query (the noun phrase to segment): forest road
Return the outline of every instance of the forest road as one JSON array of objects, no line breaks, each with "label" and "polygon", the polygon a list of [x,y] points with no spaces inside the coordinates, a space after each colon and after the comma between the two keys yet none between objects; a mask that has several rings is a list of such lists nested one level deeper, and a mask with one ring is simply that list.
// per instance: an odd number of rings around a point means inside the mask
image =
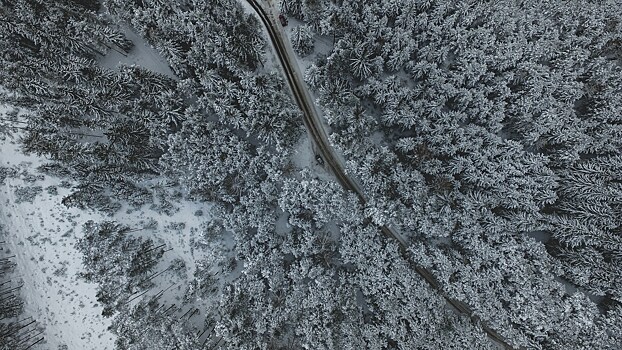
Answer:
[{"label": "forest road", "polygon": [[[257,14],[268,32],[269,37],[281,66],[284,72],[289,86],[298,105],[303,113],[303,121],[322,158],[344,188],[355,193],[363,204],[367,202],[364,194],[357,184],[345,172],[343,164],[338,160],[330,143],[310,94],[302,76],[296,68],[297,66],[292,52],[285,43],[277,19],[268,12],[255,0],[246,0]],[[495,331],[486,325],[484,321],[480,320],[466,304],[448,297],[430,271],[420,266],[415,265],[408,257],[408,244],[404,238],[394,230],[386,226],[379,226],[382,232],[399,243],[401,252],[406,261],[410,263],[412,268],[434,289],[444,298],[451,308],[459,313],[466,315],[479,324],[493,342],[505,349],[514,349]]]}]

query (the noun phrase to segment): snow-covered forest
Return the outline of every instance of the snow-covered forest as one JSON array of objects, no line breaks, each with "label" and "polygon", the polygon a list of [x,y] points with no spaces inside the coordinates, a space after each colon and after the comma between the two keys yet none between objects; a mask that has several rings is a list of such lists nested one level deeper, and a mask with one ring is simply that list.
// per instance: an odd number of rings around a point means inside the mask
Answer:
[{"label": "snow-covered forest", "polygon": [[[0,349],[187,349],[622,349],[622,4],[617,0],[538,1],[358,0],[259,0],[289,49],[281,51],[250,0],[0,0],[0,101],[3,111],[0,123]],[[321,158],[318,141],[303,119],[309,111],[301,107],[285,64],[302,73],[309,98],[334,150],[334,162],[340,162],[365,198],[342,187],[331,160]],[[385,234],[389,228],[404,237],[399,241]],[[286,27],[276,20],[280,13],[290,19]]]}]

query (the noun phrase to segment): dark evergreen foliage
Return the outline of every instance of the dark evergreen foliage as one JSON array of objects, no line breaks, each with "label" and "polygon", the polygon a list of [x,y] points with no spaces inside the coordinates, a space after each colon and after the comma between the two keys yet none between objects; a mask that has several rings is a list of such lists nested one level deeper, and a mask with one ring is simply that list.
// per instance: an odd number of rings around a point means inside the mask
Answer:
[{"label": "dark evergreen foliage", "polygon": [[111,316],[128,301],[131,296],[151,286],[150,275],[162,256],[163,248],[158,248],[151,239],[145,240],[128,235],[130,228],[114,222],[106,222],[96,223],[92,221],[88,221],[83,228],[84,235],[75,246],[83,256],[83,263],[86,271],[81,273],[81,277],[90,282],[98,283],[97,300],[104,305],[103,316]]},{"label": "dark evergreen foliage", "polygon": [[[299,139],[302,121],[281,76],[264,68],[267,48],[258,20],[234,0],[126,1],[54,0],[0,1],[0,29],[2,102],[20,108],[0,121],[0,134],[19,133],[24,151],[47,156],[52,162],[40,168],[47,173],[71,177],[79,182],[62,201],[66,205],[115,213],[124,201],[137,208],[151,201],[151,192],[142,186],[157,176],[179,189],[154,188],[160,212],[172,213],[173,193],[213,203],[219,220],[211,235],[233,234],[233,248],[223,254],[209,238],[196,244],[196,248],[211,249],[209,258],[197,261],[183,303],[205,300],[205,331],[176,317],[156,298],[130,306],[132,296],[151,285],[154,268],[163,254],[151,240],[131,237],[129,228],[114,222],[87,223],[77,247],[84,256],[84,279],[98,284],[97,296],[107,317],[116,313],[112,326],[119,349],[198,349],[204,346],[227,349],[290,348],[337,349],[492,348],[476,321],[482,319],[515,347],[542,349],[613,349],[621,347],[622,287],[621,189],[622,31],[620,4],[614,0],[563,3],[552,1],[428,1],[282,0],[283,11],[306,22],[291,34],[292,46],[301,55],[311,54],[316,36],[333,37],[333,48],[304,73],[333,132],[331,136],[369,200],[364,207],[334,184],[291,168],[292,149]],[[133,47],[113,21],[125,21],[161,53],[177,76],[169,77],[134,65],[105,70],[97,61],[112,50],[127,54]],[[446,295],[474,309],[474,323],[446,310],[444,300],[415,276],[413,262],[430,270]],[[407,256],[377,230],[377,225],[393,226],[413,243]],[[533,240],[534,231],[551,235],[545,244]]]},{"label": "dark evergreen foliage", "polygon": [[[620,150],[619,119],[622,104],[619,81],[622,77],[619,42],[622,37],[620,4],[615,1],[583,1],[571,3],[533,1],[484,3],[475,1],[378,1],[374,2],[283,0],[284,11],[307,22],[318,34],[336,38],[332,51],[305,72],[307,81],[317,92],[334,137],[370,199],[367,212],[375,222],[395,226],[417,243],[415,261],[431,268],[448,293],[470,305],[515,345],[539,348],[616,348],[621,340],[609,333],[595,341],[594,334],[603,332],[602,320],[614,314],[620,299],[619,241],[617,167]],[[562,279],[594,298],[605,296],[599,308],[586,296],[566,292]],[[580,325],[558,314],[571,308],[589,321]],[[528,236],[535,231],[552,233],[545,247]]]},{"label": "dark evergreen foliage", "polygon": [[159,304],[157,300],[151,299],[139,302],[136,306],[122,308],[119,315],[114,319],[109,329],[118,336],[115,344],[117,349],[124,350],[137,350],[146,349],[163,350],[167,349],[192,350],[205,349],[196,337],[197,329],[183,320],[180,320],[176,314],[177,308],[166,307]]}]

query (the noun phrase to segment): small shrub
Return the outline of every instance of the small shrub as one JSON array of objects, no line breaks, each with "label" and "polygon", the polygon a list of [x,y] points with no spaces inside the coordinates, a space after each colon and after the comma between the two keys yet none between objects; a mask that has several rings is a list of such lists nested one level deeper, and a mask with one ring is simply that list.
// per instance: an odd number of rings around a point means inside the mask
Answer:
[{"label": "small shrub", "polygon": [[20,203],[24,202],[33,203],[36,196],[42,192],[43,190],[41,186],[28,186],[26,187],[18,187],[15,191],[15,197],[16,195],[15,203]]}]

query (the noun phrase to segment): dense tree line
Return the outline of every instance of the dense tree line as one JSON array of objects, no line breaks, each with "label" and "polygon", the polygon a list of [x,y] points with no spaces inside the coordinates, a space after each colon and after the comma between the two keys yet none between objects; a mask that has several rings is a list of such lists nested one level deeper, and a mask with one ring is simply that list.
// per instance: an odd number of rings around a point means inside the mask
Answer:
[{"label": "dense tree line", "polygon": [[[105,2],[105,6],[113,17],[102,15],[96,3],[66,1],[24,1],[3,3],[1,35],[5,68],[0,83],[7,90],[2,101],[19,108],[21,112],[1,124],[11,132],[20,132],[23,150],[49,157],[53,162],[39,169],[49,174],[72,177],[78,181],[73,193],[62,200],[66,206],[91,207],[111,213],[120,208],[119,200],[129,200],[132,205],[139,206],[148,202],[149,193],[141,184],[146,178],[163,177],[180,184],[189,198],[218,202],[230,216],[229,222],[247,220],[238,232],[254,230],[252,226],[273,227],[275,216],[268,214],[277,204],[265,196],[276,190],[275,183],[286,160],[288,149],[297,139],[299,128],[294,119],[298,114],[286,92],[281,78],[274,72],[265,72],[262,68],[264,44],[257,27],[257,21],[233,1],[211,2],[178,2],[172,6],[159,2]],[[77,245],[84,258],[84,278],[99,285],[97,298],[104,306],[105,316],[115,315],[115,331],[120,337],[117,345],[122,349],[135,340],[135,334],[150,335],[141,328],[159,316],[140,320],[141,306],[129,307],[131,301],[150,285],[153,269],[162,252],[151,241],[134,238],[126,227],[114,222],[88,223],[84,226],[84,236]],[[127,55],[132,45],[112,22],[111,18],[128,21],[149,41],[160,50],[177,75],[176,79],[135,66],[122,66],[114,71],[100,67],[97,61],[111,49]],[[134,346],[141,348],[170,340],[161,337]],[[165,327],[152,332],[170,335],[177,328]],[[18,38],[16,50],[8,50]],[[263,188],[265,193],[255,194],[257,187]]]},{"label": "dense tree line", "polygon": [[[467,344],[480,348],[489,348],[490,344],[478,327],[467,320],[462,320],[445,309],[441,298],[426,287],[400,257],[395,246],[390,245],[372,228],[363,223],[363,210],[355,199],[342,193],[336,184],[315,179],[308,173],[299,173],[289,165],[290,149],[299,136],[295,110],[280,78],[262,69],[263,39],[255,45],[260,61],[251,61],[236,48],[219,46],[230,39],[232,22],[252,27],[251,33],[258,33],[256,19],[248,16],[232,1],[215,1],[207,4],[188,1],[175,5],[144,1],[139,4],[127,5],[111,2],[106,3],[111,12],[133,24],[167,59],[180,78],[179,85],[197,100],[196,106],[185,110],[180,129],[169,137],[167,151],[160,160],[165,175],[179,180],[189,198],[217,202],[223,227],[234,235],[235,248],[233,261],[243,264],[242,273],[234,267],[221,268],[217,282],[214,274],[215,264],[210,259],[201,262],[183,300],[213,300],[215,304],[205,310],[205,324],[214,324],[213,332],[205,339],[216,347],[233,349],[276,348],[337,348],[373,345],[377,347],[426,346],[430,344],[460,348]],[[350,239],[344,242],[334,231],[348,231]],[[292,225],[284,228],[276,223],[284,217]],[[369,270],[372,259],[375,266],[386,266],[386,270]],[[369,252],[363,260],[358,258],[359,248]],[[344,261],[341,251],[349,251],[351,261]],[[355,237],[365,231],[364,246]],[[123,332],[133,332],[132,322]],[[406,303],[407,308],[396,307],[396,303]],[[211,40],[216,35],[222,36],[222,41]]]},{"label": "dense tree line", "polygon": [[183,350],[196,350],[205,348],[196,335],[197,330],[184,320],[180,319],[176,313],[177,309],[159,304],[156,299],[147,299],[132,307],[125,307],[121,308],[119,316],[114,319],[110,328],[118,337],[115,344],[117,349],[130,350],[150,349],[161,350],[173,348]]},{"label": "dense tree line", "polygon": [[196,1],[192,0],[179,1],[174,4],[165,4],[159,1],[143,1],[131,3],[124,1],[107,0],[105,4],[112,14],[131,23],[148,41],[158,48],[180,80],[179,85],[187,95],[197,99],[197,106],[204,118],[221,123],[220,128],[232,130],[282,150],[288,147],[295,138],[297,112],[287,94],[283,80],[275,72],[261,69],[264,63],[265,45],[257,19],[244,11],[241,5],[231,0]]},{"label": "dense tree line", "polygon": [[[616,1],[565,4],[535,1],[483,3],[472,1],[375,2],[283,0],[282,9],[306,22],[317,35],[335,39],[331,53],[320,55],[306,73],[306,81],[317,92],[335,140],[370,199],[368,213],[376,222],[395,226],[411,238],[415,260],[433,270],[449,294],[467,303],[517,345],[550,348],[616,348],[622,340],[605,329],[619,317],[621,277],[618,190],[619,136],[622,23]],[[568,294],[560,277],[592,296],[606,297],[597,305],[583,294]],[[530,236],[537,231],[551,236],[544,247]],[[586,320],[583,325],[573,317]]]},{"label": "dense tree line", "polygon": [[278,203],[291,226],[284,232],[270,232],[245,236],[246,244],[238,240],[238,251],[244,252],[245,273],[225,287],[221,300],[216,330],[226,341],[221,345],[226,349],[281,348],[345,349],[374,348],[465,348],[490,349],[492,345],[478,326],[458,317],[444,307],[444,300],[414,274],[409,265],[401,256],[396,245],[387,241],[373,224],[363,222],[363,209],[353,195],[345,193],[336,183],[315,178],[308,172],[302,172],[299,177],[285,179]]},{"label": "dense tree line", "polygon": [[124,199],[143,195],[139,183],[139,176],[159,173],[158,159],[165,150],[167,135],[176,129],[185,108],[174,79],[138,67],[121,67],[117,72],[100,67],[96,60],[113,49],[124,54],[132,49],[132,44],[107,18],[96,12],[100,8],[97,1],[3,1],[0,25],[3,69],[0,78],[0,84],[7,90],[3,98],[4,102],[22,109],[20,115],[2,126],[14,132],[20,132],[24,151],[47,155],[55,163],[56,171],[67,173],[79,181],[79,185],[65,203],[69,205],[93,207],[113,212],[119,207],[105,197],[110,189]]}]

